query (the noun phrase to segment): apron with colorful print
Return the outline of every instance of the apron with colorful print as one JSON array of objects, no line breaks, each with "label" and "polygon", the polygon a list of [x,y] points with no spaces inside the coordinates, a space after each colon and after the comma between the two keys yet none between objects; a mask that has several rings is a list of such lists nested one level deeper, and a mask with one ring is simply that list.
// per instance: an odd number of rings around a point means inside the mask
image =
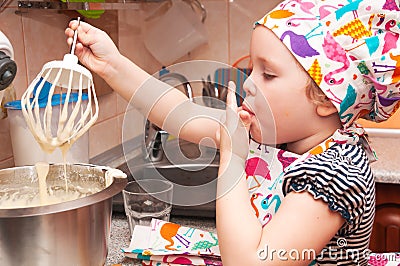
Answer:
[{"label": "apron with colorful print", "polygon": [[336,143],[341,144],[347,143],[355,145],[360,142],[366,151],[371,161],[376,159],[375,153],[369,145],[365,132],[362,128],[354,124],[354,126],[343,131],[338,129],[333,135],[323,142],[302,155],[297,154],[266,145],[257,143],[251,140],[249,149],[249,153],[245,167],[246,177],[250,198],[250,202],[255,214],[263,227],[268,223],[279,208],[283,198],[282,184],[285,172],[292,166],[305,160],[311,156],[322,153],[331,147]]}]

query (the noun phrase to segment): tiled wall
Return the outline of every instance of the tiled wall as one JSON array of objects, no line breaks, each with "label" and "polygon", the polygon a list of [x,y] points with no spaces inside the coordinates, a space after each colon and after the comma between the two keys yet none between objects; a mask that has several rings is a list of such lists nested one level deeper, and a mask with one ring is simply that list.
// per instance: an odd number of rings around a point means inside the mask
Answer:
[{"label": "tiled wall", "polygon": [[[29,83],[40,70],[45,62],[61,59],[68,49],[65,40],[64,31],[70,19],[75,17],[79,14],[73,11],[63,12],[44,10],[34,10],[21,14],[16,14],[17,6],[17,1],[15,0],[5,8],[0,11],[0,30],[8,36],[14,48],[15,54],[15,60],[18,66],[18,72],[14,84],[19,99]],[[206,59],[231,64],[241,57],[248,54],[252,24],[257,19],[263,16],[265,12],[275,6],[280,0],[201,0],[207,11],[207,18],[205,22],[208,33],[208,43],[197,48],[179,60]],[[114,11],[108,11],[98,20],[86,20],[109,33],[122,52],[126,56],[150,73],[154,73],[160,69],[161,65],[147,50],[142,41],[143,28],[145,14],[144,10],[158,7],[159,3],[149,3],[138,8]],[[99,97],[100,107],[100,113],[98,121],[89,131],[89,149],[90,157],[97,155],[121,143],[122,139],[127,139],[127,136],[122,137],[122,128],[127,102],[109,89],[107,85],[96,79],[95,84],[97,89],[110,92]],[[8,129],[8,120],[0,120],[0,168],[13,166],[13,158]],[[143,118],[137,115],[134,124],[130,120],[129,128],[126,132],[134,136],[143,131]],[[387,127],[393,127],[390,123]]]},{"label": "tiled wall", "polygon": [[[19,99],[29,83],[37,74],[46,62],[61,59],[68,49],[65,40],[64,31],[70,19],[77,16],[77,12],[62,12],[43,10],[32,10],[22,14],[16,14],[17,6],[17,1],[14,1],[0,12],[0,29],[11,40],[15,53],[15,60],[18,66],[18,72],[14,84]],[[228,63],[232,63],[241,56],[248,54],[250,35],[253,21],[262,16],[265,11],[273,7],[277,1],[249,0],[201,0],[207,11],[207,18],[205,22],[209,39],[208,43],[199,47],[177,61],[184,61],[194,59],[208,59]],[[156,8],[161,4],[148,3],[137,9],[133,9],[114,11],[108,11],[98,20],[87,20],[109,33],[117,44],[122,53],[150,73],[154,73],[160,69],[161,65],[147,50],[142,41],[143,28],[145,14],[144,10]],[[99,119],[89,132],[89,154],[91,158],[121,143],[122,139],[122,128],[127,102],[118,95],[111,92],[99,97],[100,107]],[[0,120],[0,168],[13,166],[12,151],[8,129],[8,120]],[[143,118],[137,114],[136,122],[127,123],[130,127],[125,131],[134,136],[143,131]],[[96,88],[107,85],[95,81]],[[124,140],[130,137],[124,136]]]}]

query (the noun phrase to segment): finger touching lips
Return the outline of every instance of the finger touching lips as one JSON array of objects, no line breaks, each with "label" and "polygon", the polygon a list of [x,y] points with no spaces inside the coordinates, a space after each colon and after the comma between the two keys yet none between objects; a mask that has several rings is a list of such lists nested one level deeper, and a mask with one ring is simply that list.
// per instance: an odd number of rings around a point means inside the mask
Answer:
[{"label": "finger touching lips", "polygon": [[253,115],[256,115],[250,110],[251,109],[246,106],[247,105],[242,104],[241,108],[244,112],[245,111],[251,115],[255,116]]},{"label": "finger touching lips", "polygon": [[240,112],[238,113],[241,120],[244,125],[247,126],[251,124],[252,119],[253,115],[248,112],[244,110],[240,110],[242,111],[238,111]]}]

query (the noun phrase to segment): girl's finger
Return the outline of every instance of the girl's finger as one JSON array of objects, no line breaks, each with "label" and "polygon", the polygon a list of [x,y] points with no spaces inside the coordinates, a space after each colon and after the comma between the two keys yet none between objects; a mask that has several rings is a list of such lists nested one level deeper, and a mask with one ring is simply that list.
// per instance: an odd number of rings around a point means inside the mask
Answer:
[{"label": "girl's finger", "polygon": [[232,109],[236,111],[238,106],[237,107],[236,98],[236,94],[235,96],[236,89],[236,85],[233,81],[229,81],[228,85],[229,89],[228,87],[227,101],[227,105],[232,108]]},{"label": "girl's finger", "polygon": [[237,108],[235,93],[236,89],[235,88],[236,86],[234,82],[230,81],[227,86],[229,86],[226,101],[226,124],[228,131],[232,133],[235,131],[237,127],[239,122],[239,118],[237,114]]},{"label": "girl's finger", "polygon": [[246,128],[247,132],[250,128],[251,122],[251,116],[247,111],[243,110],[242,110],[238,112],[238,114],[243,125]]},{"label": "girl's finger", "polygon": [[216,131],[215,134],[216,140],[219,144],[220,143],[221,133],[221,128],[219,127]]}]

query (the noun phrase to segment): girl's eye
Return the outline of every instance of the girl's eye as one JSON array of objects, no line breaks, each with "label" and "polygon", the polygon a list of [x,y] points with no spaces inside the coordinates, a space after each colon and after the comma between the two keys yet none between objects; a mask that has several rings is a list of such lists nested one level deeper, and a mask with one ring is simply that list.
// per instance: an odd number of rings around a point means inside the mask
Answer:
[{"label": "girl's eye", "polygon": [[263,73],[264,78],[268,80],[270,80],[274,78],[276,76],[267,73]]}]

